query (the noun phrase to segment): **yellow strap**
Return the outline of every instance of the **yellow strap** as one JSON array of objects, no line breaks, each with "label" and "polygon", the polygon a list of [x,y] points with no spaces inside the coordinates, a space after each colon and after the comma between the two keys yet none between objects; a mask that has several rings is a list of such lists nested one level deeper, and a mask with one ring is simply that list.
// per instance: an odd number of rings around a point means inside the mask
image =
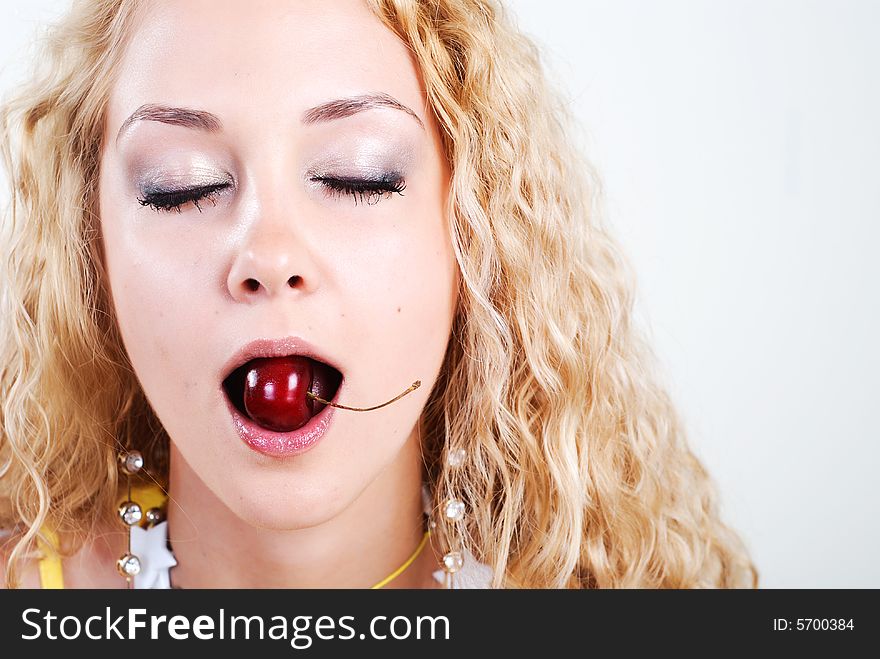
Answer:
[{"label": "yellow strap", "polygon": [[41,588],[46,589],[64,589],[64,583],[61,556],[57,553],[58,541],[57,534],[50,529],[44,526],[42,532],[49,544],[38,538],[38,543],[42,556],[39,560],[39,568]]},{"label": "yellow strap", "polygon": [[370,588],[371,589],[381,589],[406,570],[420,554],[426,543],[430,535],[430,529],[426,530],[420,543],[411,556],[396,570],[388,576]]}]

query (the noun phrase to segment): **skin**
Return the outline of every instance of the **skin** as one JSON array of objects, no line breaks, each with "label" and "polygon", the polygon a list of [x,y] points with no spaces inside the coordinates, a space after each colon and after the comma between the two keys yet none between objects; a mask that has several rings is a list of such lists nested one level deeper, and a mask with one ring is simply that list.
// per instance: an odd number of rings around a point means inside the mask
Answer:
[{"label": "skin", "polygon": [[[417,67],[404,44],[359,2],[212,2],[151,2],[129,45],[107,107],[99,193],[102,236],[112,297],[124,343],[141,385],[172,440],[169,533],[179,565],[171,571],[175,587],[366,587],[388,575],[410,555],[422,537],[419,417],[441,368],[457,302],[458,275],[445,212],[449,173]],[[255,338],[277,338],[300,335],[330,355],[346,375],[340,404],[368,407],[392,398],[419,378],[423,386],[396,403],[372,412],[336,411],[329,431],[312,450],[286,459],[271,458],[251,450],[237,436],[220,390],[221,368],[239,347]],[[364,176],[396,168],[407,182],[403,194],[385,194],[374,205],[331,194],[308,177],[316,170],[342,176]],[[178,188],[231,179],[235,184],[214,197],[167,213],[138,203],[149,180]],[[413,112],[383,106],[322,123],[303,123],[303,112],[326,101],[372,93],[388,94]],[[207,111],[219,117],[223,128],[213,132],[143,119],[119,129],[140,106],[157,103]],[[435,587],[436,549],[430,549],[391,586]]]}]

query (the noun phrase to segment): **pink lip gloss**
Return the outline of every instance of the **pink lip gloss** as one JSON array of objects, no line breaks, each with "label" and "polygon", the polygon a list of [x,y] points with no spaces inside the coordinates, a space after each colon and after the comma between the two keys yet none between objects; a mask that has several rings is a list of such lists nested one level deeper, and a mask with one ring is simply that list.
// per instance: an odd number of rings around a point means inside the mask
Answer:
[{"label": "pink lip gloss", "polygon": [[242,441],[255,451],[273,457],[283,458],[303,453],[316,445],[330,427],[335,409],[328,405],[301,427],[289,432],[276,432],[262,427],[244,416],[237,410],[228,397],[224,394],[224,398],[233,420],[233,424]]}]

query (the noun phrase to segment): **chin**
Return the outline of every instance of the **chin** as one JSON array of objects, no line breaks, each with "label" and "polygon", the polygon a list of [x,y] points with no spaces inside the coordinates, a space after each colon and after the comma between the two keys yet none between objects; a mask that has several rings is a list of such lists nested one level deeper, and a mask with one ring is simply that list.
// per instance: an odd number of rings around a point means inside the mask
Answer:
[{"label": "chin", "polygon": [[245,487],[232,497],[227,496],[223,497],[233,513],[243,521],[257,528],[280,531],[305,529],[319,526],[333,519],[345,511],[357,497],[357,493],[338,486],[331,486],[327,479],[313,479],[318,482],[311,484],[299,482],[295,485],[289,482],[282,484],[264,482],[262,487]]}]

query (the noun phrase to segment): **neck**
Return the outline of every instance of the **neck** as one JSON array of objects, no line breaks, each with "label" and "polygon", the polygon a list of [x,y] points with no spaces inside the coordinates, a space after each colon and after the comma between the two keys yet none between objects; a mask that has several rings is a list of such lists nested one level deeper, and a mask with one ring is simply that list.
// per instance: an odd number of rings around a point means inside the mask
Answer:
[{"label": "neck", "polygon": [[[341,513],[319,525],[293,530],[280,530],[255,527],[232,512],[201,480],[172,445],[168,513],[169,536],[178,565],[171,570],[171,580],[175,587],[188,588],[368,588],[390,574],[409,558],[422,539],[424,531],[421,492],[421,459],[417,436],[413,433],[392,463]],[[435,554],[429,544],[406,570],[388,584],[386,588],[435,587],[431,573],[437,568]]]}]

